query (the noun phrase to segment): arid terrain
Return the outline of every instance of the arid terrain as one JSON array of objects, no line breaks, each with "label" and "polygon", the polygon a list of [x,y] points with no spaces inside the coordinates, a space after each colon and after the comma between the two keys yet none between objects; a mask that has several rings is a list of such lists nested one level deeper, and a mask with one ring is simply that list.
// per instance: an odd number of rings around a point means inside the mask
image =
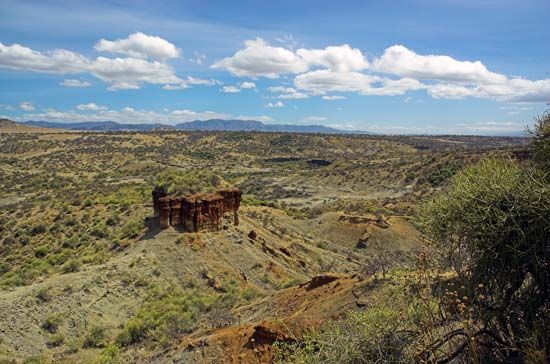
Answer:
[{"label": "arid terrain", "polygon": [[[0,128],[0,363],[261,363],[275,361],[275,342],[298,342],[307,332],[356,311],[360,312],[388,302],[405,302],[408,288],[420,254],[436,255],[417,229],[414,216],[417,205],[445,187],[449,179],[465,166],[489,156],[521,156],[527,140],[520,138],[425,136],[313,135],[299,134],[243,132],[69,132],[4,124]],[[171,227],[162,231],[153,216],[151,193],[160,174],[167,173],[214,175],[243,192],[238,227],[227,221],[221,230],[185,234]]]}]

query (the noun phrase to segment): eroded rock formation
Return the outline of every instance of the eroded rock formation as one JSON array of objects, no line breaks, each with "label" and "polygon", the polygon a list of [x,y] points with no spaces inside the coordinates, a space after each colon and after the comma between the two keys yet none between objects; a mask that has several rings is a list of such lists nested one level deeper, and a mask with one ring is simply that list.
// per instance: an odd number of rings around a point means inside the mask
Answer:
[{"label": "eroded rock formation", "polygon": [[155,216],[158,218],[160,227],[165,228],[172,226],[180,227],[187,232],[197,232],[203,230],[220,230],[223,216],[228,213],[233,214],[233,221],[235,225],[239,224],[238,210],[240,206],[242,192],[235,188],[231,188],[208,194],[199,194],[183,196],[168,196],[164,191],[158,190],[154,190],[152,194]]}]

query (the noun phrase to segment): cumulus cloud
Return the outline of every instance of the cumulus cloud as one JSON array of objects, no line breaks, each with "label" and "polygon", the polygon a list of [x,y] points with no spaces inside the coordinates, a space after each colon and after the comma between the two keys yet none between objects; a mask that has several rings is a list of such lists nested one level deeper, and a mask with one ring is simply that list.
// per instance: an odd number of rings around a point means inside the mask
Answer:
[{"label": "cumulus cloud", "polygon": [[[180,53],[172,44],[158,37],[148,36],[142,33],[136,33],[123,40],[107,41],[103,39],[96,44],[96,49],[130,55],[130,57],[122,57],[110,58],[101,56],[94,59],[88,58],[78,53],[62,49],[40,52],[18,44],[8,45],[0,44],[0,68],[46,73],[67,74],[89,73],[108,84],[110,90],[131,89],[138,89],[144,84],[161,84],[166,89],[182,89],[187,88],[191,85],[205,85],[209,86],[219,83],[216,81],[190,77],[183,79],[177,76],[173,68],[165,62],[166,59],[177,57]],[[60,83],[64,87],[90,87],[90,82],[73,79],[67,79]]]},{"label": "cumulus cloud", "polygon": [[21,102],[19,105],[20,108],[25,111],[31,111],[35,110],[35,109],[34,105],[30,102],[24,101],[26,102]]},{"label": "cumulus cloud", "polygon": [[109,89],[113,90],[122,89],[138,89],[142,83],[161,84],[178,84],[182,82],[180,78],[176,76],[172,68],[167,64],[156,61],[150,62],[142,59],[130,58],[114,58],[98,57],[94,62],[90,70],[93,75],[105,82],[110,84]]},{"label": "cumulus cloud", "polygon": [[550,102],[550,79],[538,80],[530,80],[518,77],[511,78],[505,75],[491,71],[480,61],[459,60],[446,55],[421,55],[401,45],[395,45],[387,48],[381,56],[373,59],[371,64],[360,50],[349,45],[329,46],[323,49],[309,49],[303,48],[296,50],[271,46],[261,39],[246,41],[244,49],[237,51],[234,55],[214,64],[213,67],[225,69],[237,76],[277,78],[280,74],[296,74],[294,81],[295,88],[280,87],[278,98],[306,98],[312,95],[325,95],[325,100],[337,100],[325,94],[332,92],[345,92],[385,96],[402,95],[410,91],[425,90],[433,98],[461,99],[466,97],[487,98],[503,101],[524,102]]},{"label": "cumulus cloud", "polygon": [[326,95],[321,97],[323,98],[322,99],[329,101],[332,101],[346,99],[346,97],[345,96],[335,95]]},{"label": "cumulus cloud", "polygon": [[488,98],[502,101],[517,102],[550,102],[550,79],[534,81],[520,78],[516,78],[500,84],[480,85],[444,84],[439,84],[429,85],[427,88],[428,93],[434,98],[457,99],[462,99],[466,97]]},{"label": "cumulus cloud", "polygon": [[137,58],[149,58],[163,60],[180,57],[180,52],[175,45],[162,38],[155,36],[148,35],[138,32],[130,35],[126,38],[112,41],[104,39],[99,40],[94,47],[97,51],[121,54]]},{"label": "cumulus cloud", "polygon": [[89,87],[92,85],[91,83],[87,81],[83,81],[76,79],[64,79],[60,84],[60,85],[65,87],[82,88]]},{"label": "cumulus cloud", "polygon": [[451,57],[443,55],[420,55],[401,45],[395,45],[386,49],[383,55],[373,61],[373,70],[416,79],[421,80],[434,80],[448,82],[466,82],[501,83],[507,81],[507,77],[497,73],[491,72],[479,61],[458,61]]},{"label": "cumulus cloud", "polygon": [[221,89],[222,92],[225,93],[239,93],[241,91],[240,88],[237,87],[232,85],[227,85],[229,86],[223,86]]},{"label": "cumulus cloud", "polygon": [[193,85],[197,85],[212,86],[220,84],[220,82],[214,79],[202,79],[189,76],[185,79],[181,80],[175,84],[167,84],[162,87],[165,90],[183,90],[188,88]]},{"label": "cumulus cloud", "polygon": [[36,51],[18,44],[14,44],[8,47],[0,42],[0,66],[9,69],[31,71],[49,73],[76,73],[81,72],[90,65],[90,61],[85,57],[77,53],[61,49],[45,52]]},{"label": "cumulus cloud", "polygon": [[268,91],[272,92],[273,93],[278,93],[280,94],[276,97],[278,98],[283,99],[304,99],[309,97],[309,95],[305,93],[297,91],[296,89],[288,87],[279,86],[275,86],[273,87],[268,87]]},{"label": "cumulus cloud", "polygon": [[108,108],[104,106],[100,106],[94,103],[89,103],[87,104],[81,104],[77,105],[76,109],[83,111],[100,111],[107,110]]},{"label": "cumulus cloud", "polygon": [[309,66],[323,66],[333,71],[342,72],[359,71],[367,68],[369,64],[367,60],[359,49],[352,48],[347,44],[339,46],[330,46],[323,49],[298,49],[296,52]]},{"label": "cumulus cloud", "polygon": [[368,62],[359,49],[352,48],[346,44],[339,46],[330,46],[323,49],[299,49],[295,52],[290,49],[271,46],[261,38],[245,41],[245,48],[236,52],[233,56],[225,58],[213,64],[213,68],[225,69],[237,76],[244,77],[259,77],[276,78],[283,74],[296,74],[305,72],[313,66],[323,66],[335,71],[358,71],[368,67]]},{"label": "cumulus cloud", "polygon": [[280,101],[278,101],[273,103],[271,102],[270,102],[267,104],[266,105],[267,108],[280,108],[284,107],[284,103]]},{"label": "cumulus cloud", "polygon": [[261,38],[257,38],[254,40],[249,40],[245,42],[245,48],[236,52],[233,56],[225,58],[213,64],[211,68],[220,69],[224,69],[237,76],[242,77],[258,77],[277,78],[280,74],[291,73],[300,73],[306,71],[308,67],[305,61],[299,56],[292,51],[285,48],[271,46]]},{"label": "cumulus cloud", "polygon": [[408,78],[398,79],[397,80],[356,72],[333,72],[329,70],[318,70],[299,75],[295,79],[295,84],[297,88],[321,95],[327,92],[348,92],[359,93],[365,95],[377,95],[390,96],[401,95],[411,90],[417,90],[425,87],[423,84],[416,80]]},{"label": "cumulus cloud", "polygon": [[241,83],[240,88],[243,89],[252,89],[256,88],[256,84],[254,82],[250,82],[246,81],[246,82]]}]

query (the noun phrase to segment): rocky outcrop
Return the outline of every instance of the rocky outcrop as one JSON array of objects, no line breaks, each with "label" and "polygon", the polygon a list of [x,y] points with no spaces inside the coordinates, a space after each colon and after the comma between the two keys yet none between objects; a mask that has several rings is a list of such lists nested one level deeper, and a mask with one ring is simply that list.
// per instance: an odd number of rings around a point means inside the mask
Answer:
[{"label": "rocky outcrop", "polygon": [[199,194],[183,196],[167,196],[165,192],[161,190],[154,190],[152,194],[154,211],[159,223],[160,227],[164,229],[170,226],[180,227],[183,231],[190,232],[196,232],[205,230],[212,231],[221,229],[223,216],[228,213],[232,214],[234,224],[239,225],[238,210],[240,206],[242,191],[232,188],[222,190],[209,194]]},{"label": "rocky outcrop", "polygon": [[325,273],[314,277],[308,282],[301,285],[299,286],[301,287],[305,286],[306,290],[311,290],[316,288],[330,283],[343,278],[347,278],[348,276],[344,274],[336,273]]}]

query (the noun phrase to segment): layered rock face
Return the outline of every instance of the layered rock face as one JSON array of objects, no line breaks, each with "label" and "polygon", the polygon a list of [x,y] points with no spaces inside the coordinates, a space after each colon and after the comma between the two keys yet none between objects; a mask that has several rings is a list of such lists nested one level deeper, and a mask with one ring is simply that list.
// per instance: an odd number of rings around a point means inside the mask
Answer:
[{"label": "layered rock face", "polygon": [[232,213],[233,217],[233,221],[235,225],[239,225],[238,211],[240,204],[242,192],[237,189],[224,189],[215,193],[207,194],[199,194],[184,196],[167,196],[163,191],[153,191],[153,204],[156,216],[159,220],[160,227],[164,229],[170,226],[178,226],[187,232],[197,232],[203,230],[220,230],[223,216],[227,213]]}]

